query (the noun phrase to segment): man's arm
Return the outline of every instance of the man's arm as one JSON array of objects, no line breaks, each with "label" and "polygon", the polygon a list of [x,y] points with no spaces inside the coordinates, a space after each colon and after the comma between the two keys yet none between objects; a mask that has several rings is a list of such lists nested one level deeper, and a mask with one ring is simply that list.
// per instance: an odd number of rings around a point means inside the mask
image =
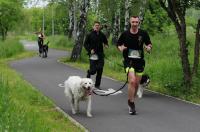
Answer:
[{"label": "man's arm", "polygon": [[85,39],[84,43],[84,47],[89,54],[90,52],[90,47],[89,42],[90,44],[89,39],[89,34],[88,34]]},{"label": "man's arm", "polygon": [[152,48],[152,44],[147,44],[149,45],[145,45],[145,49],[148,51],[150,51]]},{"label": "man's arm", "polygon": [[128,48],[125,46],[124,45],[125,39],[125,35],[126,34],[122,33],[119,38],[117,44],[117,49],[122,52],[126,49]]},{"label": "man's arm", "polygon": [[145,45],[144,46],[145,50],[149,53],[150,52],[152,48],[152,44],[148,33],[146,31],[145,33],[145,41],[144,39]]},{"label": "man's arm", "polygon": [[121,45],[117,46],[118,50],[122,52],[126,49],[128,48],[124,46],[124,44]]}]

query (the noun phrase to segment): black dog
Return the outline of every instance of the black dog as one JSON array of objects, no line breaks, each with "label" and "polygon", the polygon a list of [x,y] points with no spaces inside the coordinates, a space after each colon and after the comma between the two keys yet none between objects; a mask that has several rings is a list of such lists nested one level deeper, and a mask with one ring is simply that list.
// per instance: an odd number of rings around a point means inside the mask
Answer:
[{"label": "black dog", "polygon": [[42,57],[45,58],[47,57],[48,49],[49,40],[46,44],[42,45]]},{"label": "black dog", "polygon": [[142,75],[142,76],[138,89],[137,94],[139,98],[142,98],[144,89],[146,89],[148,86],[150,82],[150,77],[146,74]]}]

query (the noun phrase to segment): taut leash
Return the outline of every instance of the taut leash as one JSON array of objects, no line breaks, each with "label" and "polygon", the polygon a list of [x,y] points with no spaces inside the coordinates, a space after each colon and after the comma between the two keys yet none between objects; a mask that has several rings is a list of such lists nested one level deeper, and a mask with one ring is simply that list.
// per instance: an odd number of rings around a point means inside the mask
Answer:
[{"label": "taut leash", "polygon": [[[117,93],[119,91],[122,90],[126,85],[128,83],[128,74],[129,72],[127,73],[127,79],[123,86],[120,87],[120,88],[113,92],[107,94],[100,94],[100,93],[97,93],[98,92],[98,90],[96,90],[97,92],[95,92],[95,90],[93,90],[93,92],[95,95],[98,95],[98,96],[108,96]],[[104,91],[102,90],[102,92],[101,93]],[[100,92],[100,91],[99,91]]]}]

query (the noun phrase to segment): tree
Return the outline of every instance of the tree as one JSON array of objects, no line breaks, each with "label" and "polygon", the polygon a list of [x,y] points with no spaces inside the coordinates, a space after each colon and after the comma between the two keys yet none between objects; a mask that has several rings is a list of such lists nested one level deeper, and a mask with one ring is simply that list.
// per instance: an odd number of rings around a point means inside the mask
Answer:
[{"label": "tree", "polygon": [[112,44],[116,44],[119,36],[120,30],[120,9],[121,8],[117,9],[116,13],[115,11],[114,22],[113,34],[112,39]]},{"label": "tree", "polygon": [[139,16],[141,23],[140,21],[140,25],[143,21],[145,13],[145,9],[147,1],[148,0],[143,0],[140,7],[139,12]]},{"label": "tree", "polygon": [[22,6],[22,1],[13,0],[9,0],[3,1],[5,0],[0,0],[0,32],[2,36],[2,40],[5,40],[7,35],[8,31],[12,30],[15,25],[22,19],[22,10],[21,12]]},{"label": "tree", "polygon": [[[199,63],[200,47],[200,16],[199,16],[196,28],[196,37],[195,41],[194,56],[193,71],[192,70],[193,74],[193,75],[197,75],[198,71]],[[194,4],[196,9],[200,9],[200,1],[195,1]]]},{"label": "tree", "polygon": [[113,17],[114,17],[113,33],[112,40],[112,44],[116,44],[120,33],[120,28],[121,24],[120,26],[121,22],[120,20],[121,12],[121,8],[120,8],[122,4],[122,1],[118,1],[117,3],[116,1],[116,8],[114,12],[115,12]]},{"label": "tree", "polygon": [[151,35],[158,34],[156,33],[166,31],[165,28],[169,26],[171,23],[171,21],[167,14],[160,5],[160,3],[156,0],[152,0],[147,3],[146,4],[146,9],[143,8],[145,3],[143,0],[140,6],[141,7],[140,10],[139,15],[140,13],[142,17],[143,15],[142,24],[140,24],[141,27],[147,30],[148,30],[148,31]]},{"label": "tree", "polygon": [[170,18],[174,24],[177,32],[179,41],[180,51],[181,62],[183,70],[183,74],[185,86],[189,88],[191,86],[192,78],[192,72],[191,72],[189,60],[188,55],[188,46],[186,36],[186,26],[185,17],[186,9],[190,7],[194,4],[198,3],[198,1],[196,0],[159,0],[159,2],[161,6],[167,13]]},{"label": "tree", "polygon": [[196,37],[195,41],[194,56],[193,71],[192,71],[194,75],[197,75],[198,68],[199,62],[200,46],[200,20],[199,18],[196,28]]},{"label": "tree", "polygon": [[73,31],[74,27],[74,18],[75,14],[74,16],[75,12],[74,7],[76,3],[76,1],[72,0],[70,0],[69,3],[69,8],[68,6],[69,10],[69,24],[68,33],[68,37],[71,38],[72,36]]},{"label": "tree", "polygon": [[91,1],[87,0],[82,0],[81,6],[81,10],[80,19],[78,25],[77,37],[75,41],[75,44],[72,51],[71,58],[72,61],[76,61],[79,57],[80,58],[81,53],[84,39],[86,26],[87,14],[87,13],[89,6],[89,2]]},{"label": "tree", "polygon": [[124,30],[128,30],[129,26],[129,22],[130,12],[130,8],[131,0],[126,0],[124,1],[125,3],[125,16],[124,14],[125,18],[125,25]]}]

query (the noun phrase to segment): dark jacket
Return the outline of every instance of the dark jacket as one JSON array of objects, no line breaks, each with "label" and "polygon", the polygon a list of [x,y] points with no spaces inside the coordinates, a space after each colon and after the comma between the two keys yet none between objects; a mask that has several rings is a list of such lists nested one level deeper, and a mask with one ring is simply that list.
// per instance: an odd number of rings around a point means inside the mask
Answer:
[{"label": "dark jacket", "polygon": [[84,46],[88,53],[89,56],[91,54],[91,50],[94,49],[95,53],[100,57],[104,57],[103,47],[103,43],[104,44],[108,45],[108,42],[106,37],[100,30],[98,33],[95,31],[91,31],[86,37],[85,39]]}]

